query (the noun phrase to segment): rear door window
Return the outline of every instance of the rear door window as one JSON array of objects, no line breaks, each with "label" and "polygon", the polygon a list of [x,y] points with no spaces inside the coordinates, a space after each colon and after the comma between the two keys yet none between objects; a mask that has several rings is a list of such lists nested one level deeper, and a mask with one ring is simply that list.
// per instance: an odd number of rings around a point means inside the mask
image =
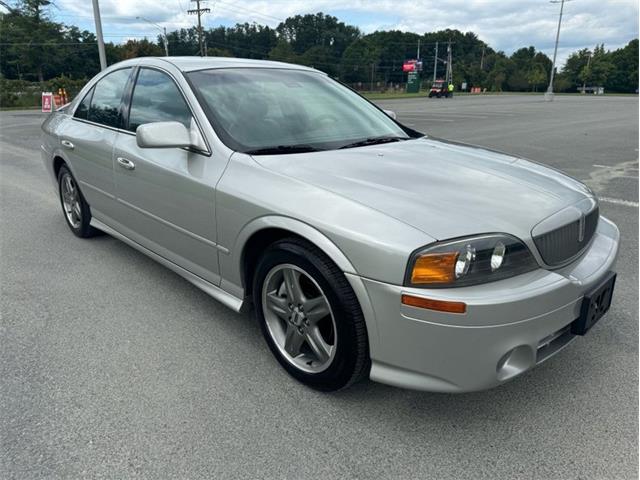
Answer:
[{"label": "rear door window", "polygon": [[88,117],[88,113],[90,106],[91,99],[93,94],[93,88],[91,88],[76,109],[74,116],[77,118],[84,119],[86,120]]}]

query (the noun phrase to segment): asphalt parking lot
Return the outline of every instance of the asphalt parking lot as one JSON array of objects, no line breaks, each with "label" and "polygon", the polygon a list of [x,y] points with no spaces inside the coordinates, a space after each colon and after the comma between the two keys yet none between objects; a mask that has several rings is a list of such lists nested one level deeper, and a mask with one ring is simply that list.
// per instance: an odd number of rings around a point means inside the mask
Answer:
[{"label": "asphalt parking lot", "polygon": [[235,314],[167,269],[110,236],[81,241],[69,232],[39,156],[39,127],[44,115],[33,112],[0,112],[0,478],[363,478],[523,478],[602,479],[638,478],[638,97],[559,97],[547,104],[538,96],[506,95],[498,96],[380,101],[382,107],[396,111],[399,119],[414,128],[438,136],[478,144],[521,155],[562,170],[590,184],[602,199],[601,212],[619,225],[622,237],[617,288],[611,312],[584,338],[580,338],[548,362],[505,385],[487,392],[453,395],[408,391],[367,382],[334,394],[319,394],[293,381],[275,362],[250,315]]}]

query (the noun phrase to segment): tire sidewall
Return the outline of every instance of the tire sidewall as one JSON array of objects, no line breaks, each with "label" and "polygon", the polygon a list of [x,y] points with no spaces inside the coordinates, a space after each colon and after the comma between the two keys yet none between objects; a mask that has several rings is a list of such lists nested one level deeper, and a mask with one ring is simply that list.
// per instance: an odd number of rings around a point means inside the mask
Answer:
[{"label": "tire sidewall", "polygon": [[[91,213],[88,205],[83,196],[76,179],[70,170],[65,164],[59,170],[57,179],[58,187],[58,194],[65,221],[68,226],[74,235],[83,238],[91,235],[91,231],[90,223],[91,217]],[[65,212],[62,194],[62,179],[65,174],[70,175],[73,179],[79,194],[81,213],[81,220],[80,225],[76,228],[70,223]]]},{"label": "tire sidewall", "polygon": [[[282,242],[270,247],[265,253],[257,267],[253,285],[253,299],[257,317],[263,334],[271,351],[288,373],[300,381],[318,390],[336,390],[347,384],[352,377],[356,361],[356,357],[354,353],[356,338],[356,332],[343,298],[330,282],[331,273],[325,266],[322,261],[302,247],[293,243]],[[262,301],[262,290],[265,279],[270,270],[276,266],[285,263],[293,264],[301,268],[317,282],[328,301],[335,319],[337,344],[335,356],[329,367],[321,372],[315,373],[304,372],[293,365],[283,356],[268,330],[264,315]]]}]

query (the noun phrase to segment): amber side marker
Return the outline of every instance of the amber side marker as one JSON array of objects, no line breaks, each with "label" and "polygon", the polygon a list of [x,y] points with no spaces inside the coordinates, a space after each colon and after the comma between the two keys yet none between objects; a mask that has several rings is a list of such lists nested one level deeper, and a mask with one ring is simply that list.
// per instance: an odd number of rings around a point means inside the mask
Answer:
[{"label": "amber side marker", "polygon": [[401,300],[403,304],[415,307],[444,312],[462,314],[466,313],[466,304],[462,302],[456,302],[444,301],[415,296],[411,295],[403,294]]}]

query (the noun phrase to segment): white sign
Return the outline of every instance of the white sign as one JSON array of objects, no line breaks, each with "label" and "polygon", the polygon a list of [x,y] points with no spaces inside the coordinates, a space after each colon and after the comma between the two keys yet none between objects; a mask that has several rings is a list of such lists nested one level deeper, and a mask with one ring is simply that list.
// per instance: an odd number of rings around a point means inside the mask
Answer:
[{"label": "white sign", "polygon": [[52,92],[42,92],[42,112],[46,112],[51,113],[53,110],[53,96]]}]

